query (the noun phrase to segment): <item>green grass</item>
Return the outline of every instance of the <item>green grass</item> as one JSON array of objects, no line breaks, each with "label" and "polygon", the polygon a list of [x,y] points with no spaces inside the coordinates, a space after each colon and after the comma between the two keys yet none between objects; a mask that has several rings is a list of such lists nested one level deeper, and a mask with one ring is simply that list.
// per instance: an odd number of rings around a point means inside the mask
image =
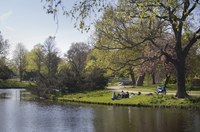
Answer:
[{"label": "green grass", "polygon": [[58,98],[59,101],[70,101],[88,103],[102,104],[113,105],[117,105],[136,106],[157,107],[174,107],[183,108],[181,107],[188,108],[192,107],[195,108],[200,108],[200,97],[193,97],[184,99],[180,99],[173,97],[175,96],[161,95],[155,95],[157,94],[149,95],[138,95],[134,96],[131,98],[124,98],[117,100],[111,100],[112,94],[113,93],[105,90],[101,90],[103,91],[88,92],[84,93],[69,94]]},{"label": "green grass", "polygon": [[0,80],[0,87],[1,89],[10,88],[22,88],[26,87],[30,85],[30,82],[26,81],[28,82],[21,82],[17,80],[11,79],[7,80],[4,80],[6,81]]}]

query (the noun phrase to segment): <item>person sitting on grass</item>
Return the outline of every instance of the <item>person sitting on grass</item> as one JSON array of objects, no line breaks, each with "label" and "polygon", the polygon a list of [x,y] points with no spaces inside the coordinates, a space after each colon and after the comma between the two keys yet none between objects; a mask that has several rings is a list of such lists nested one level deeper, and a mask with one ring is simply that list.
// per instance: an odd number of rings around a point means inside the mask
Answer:
[{"label": "person sitting on grass", "polygon": [[115,91],[112,95],[112,100],[116,100],[117,98],[116,93],[115,95]]},{"label": "person sitting on grass", "polygon": [[124,97],[125,99],[125,94],[123,90],[122,91],[122,95],[121,93],[123,99]]},{"label": "person sitting on grass", "polygon": [[156,93],[158,93],[156,94],[162,93],[166,94],[166,87],[164,86],[160,86],[162,87],[158,86],[157,89]]},{"label": "person sitting on grass", "polygon": [[129,98],[129,92],[127,90],[126,97],[127,98]]}]

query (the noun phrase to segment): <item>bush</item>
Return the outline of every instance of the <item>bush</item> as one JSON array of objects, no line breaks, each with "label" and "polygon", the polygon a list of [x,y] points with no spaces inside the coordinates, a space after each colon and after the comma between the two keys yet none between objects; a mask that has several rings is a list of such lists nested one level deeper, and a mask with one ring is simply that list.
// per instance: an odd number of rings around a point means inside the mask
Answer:
[{"label": "bush", "polygon": [[26,71],[25,72],[23,76],[23,80],[28,81],[35,81],[37,77],[37,72],[35,71],[28,71],[30,72]]},{"label": "bush", "polygon": [[5,65],[0,65],[0,79],[5,80],[6,80],[12,77],[13,73],[12,70],[11,70]]},{"label": "bush", "polygon": [[108,82],[108,78],[104,77],[104,75],[105,71],[99,68],[94,68],[90,73],[86,74],[85,83],[85,89],[90,90],[97,90],[104,89]]}]

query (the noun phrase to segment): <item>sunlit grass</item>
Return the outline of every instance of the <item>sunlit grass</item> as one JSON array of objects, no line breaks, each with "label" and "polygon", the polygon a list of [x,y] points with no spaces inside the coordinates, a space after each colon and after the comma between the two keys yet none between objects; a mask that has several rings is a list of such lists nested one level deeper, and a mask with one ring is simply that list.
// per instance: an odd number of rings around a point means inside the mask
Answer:
[{"label": "sunlit grass", "polygon": [[5,81],[1,80],[0,81],[0,88],[23,88],[29,86],[31,82],[27,81],[28,82],[21,82],[17,80],[12,79],[6,80]]},{"label": "sunlit grass", "polygon": [[90,92],[83,93],[80,93],[64,95],[63,97],[59,97],[58,100],[63,101],[71,101],[87,103],[105,104],[112,105],[119,105],[138,106],[144,106],[151,107],[149,106],[162,107],[195,107],[200,108],[200,97],[194,97],[182,99],[175,98],[174,96],[164,95],[159,95],[155,94],[151,95],[138,95],[134,96],[131,98],[121,98],[117,100],[113,100],[111,99],[112,95],[112,92],[104,90],[100,91]]}]

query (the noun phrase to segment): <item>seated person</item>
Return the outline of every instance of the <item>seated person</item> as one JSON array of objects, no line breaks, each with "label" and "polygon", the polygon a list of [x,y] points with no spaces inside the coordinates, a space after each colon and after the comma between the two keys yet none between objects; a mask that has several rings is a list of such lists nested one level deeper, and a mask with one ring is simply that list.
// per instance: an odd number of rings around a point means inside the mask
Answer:
[{"label": "seated person", "polygon": [[166,92],[166,88],[163,86],[159,87],[157,87],[157,93],[162,93]]},{"label": "seated person", "polygon": [[122,98],[125,98],[125,94],[123,90],[121,96],[122,94]]},{"label": "seated person", "polygon": [[127,90],[126,97],[127,98],[129,98],[129,92]]},{"label": "seated person", "polygon": [[117,98],[116,93],[115,95],[115,91],[112,96],[112,100],[116,100]]}]

